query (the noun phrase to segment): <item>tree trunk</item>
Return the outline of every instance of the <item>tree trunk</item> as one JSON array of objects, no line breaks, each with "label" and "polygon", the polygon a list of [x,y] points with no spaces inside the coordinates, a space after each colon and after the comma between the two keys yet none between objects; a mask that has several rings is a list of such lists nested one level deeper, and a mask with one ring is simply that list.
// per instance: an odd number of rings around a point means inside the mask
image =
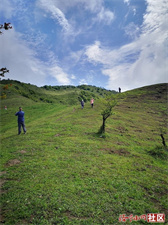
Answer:
[{"label": "tree trunk", "polygon": [[160,135],[162,139],[162,144],[165,146],[163,147],[167,147],[165,141],[165,139],[162,133],[161,135]]},{"label": "tree trunk", "polygon": [[102,132],[103,133],[105,133],[105,123],[106,119],[103,117]]}]

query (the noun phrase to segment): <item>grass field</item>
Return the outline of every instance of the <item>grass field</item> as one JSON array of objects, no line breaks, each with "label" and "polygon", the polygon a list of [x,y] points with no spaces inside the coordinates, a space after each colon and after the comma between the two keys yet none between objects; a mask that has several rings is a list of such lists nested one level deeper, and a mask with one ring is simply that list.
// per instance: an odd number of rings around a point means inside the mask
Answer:
[{"label": "grass field", "polygon": [[[139,224],[149,224],[143,220],[128,222],[119,222],[119,216],[123,214],[130,215],[146,215],[150,213],[164,213],[167,217],[168,211],[167,184],[168,186],[167,166],[168,152],[163,146],[160,134],[164,135],[167,145],[167,84],[160,84],[130,91],[118,95],[118,103],[114,110],[114,115],[107,119],[105,137],[103,138],[97,133],[102,123],[101,108],[101,100],[96,98],[93,110],[88,101],[82,111],[80,104],[69,104],[37,102],[11,91],[5,99],[1,100],[1,161],[0,165],[1,169],[1,223],[9,225],[24,225],[28,224],[41,225],[67,225],[71,224],[92,225]],[[26,134],[17,135],[17,120],[15,113],[21,104],[25,113]],[[70,95],[65,92],[64,103]],[[9,109],[4,110],[5,104]],[[49,90],[50,96],[54,94]]]}]

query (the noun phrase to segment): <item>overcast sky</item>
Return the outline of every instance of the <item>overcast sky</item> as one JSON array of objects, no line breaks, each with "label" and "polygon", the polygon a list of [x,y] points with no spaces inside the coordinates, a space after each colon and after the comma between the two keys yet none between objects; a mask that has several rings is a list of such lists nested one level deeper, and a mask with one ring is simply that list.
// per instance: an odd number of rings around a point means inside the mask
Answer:
[{"label": "overcast sky", "polygon": [[124,91],[152,84],[168,82],[168,20],[168,0],[63,0],[1,0],[1,4],[0,11],[1,19],[0,23],[10,22],[13,28],[6,31],[2,29],[3,34],[0,37],[0,67],[7,67],[11,72],[5,74],[5,79],[12,79],[41,86],[46,85],[73,85],[88,84],[112,90],[118,90],[118,86]]}]

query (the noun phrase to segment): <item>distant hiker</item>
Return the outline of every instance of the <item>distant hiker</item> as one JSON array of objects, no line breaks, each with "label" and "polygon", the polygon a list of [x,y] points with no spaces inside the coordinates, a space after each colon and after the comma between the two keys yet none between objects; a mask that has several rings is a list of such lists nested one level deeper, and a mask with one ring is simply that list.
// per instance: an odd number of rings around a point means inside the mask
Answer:
[{"label": "distant hiker", "polygon": [[119,93],[121,93],[121,88],[119,86]]},{"label": "distant hiker", "polygon": [[19,110],[16,114],[15,112],[15,116],[18,116],[18,135],[20,135],[21,131],[21,126],[23,128],[24,134],[26,134],[26,130],[24,120],[24,112],[22,111],[22,107],[19,107]]},{"label": "distant hiker", "polygon": [[5,106],[5,110],[7,110],[7,106]]},{"label": "distant hiker", "polygon": [[82,110],[84,107],[84,100],[82,98],[81,103]]},{"label": "distant hiker", "polygon": [[93,97],[90,102],[92,109],[93,107],[94,101]]}]

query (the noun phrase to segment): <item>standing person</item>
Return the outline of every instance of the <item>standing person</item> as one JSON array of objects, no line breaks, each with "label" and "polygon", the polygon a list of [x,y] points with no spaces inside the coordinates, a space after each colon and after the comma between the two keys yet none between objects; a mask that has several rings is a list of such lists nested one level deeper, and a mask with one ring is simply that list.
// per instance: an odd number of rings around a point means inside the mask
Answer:
[{"label": "standing person", "polygon": [[26,134],[26,130],[24,120],[24,112],[22,111],[22,107],[19,107],[19,110],[16,114],[15,112],[15,116],[18,116],[18,135],[20,135],[21,131],[21,126],[23,128],[24,134]]},{"label": "standing person", "polygon": [[91,104],[92,109],[93,107],[94,101],[93,97],[90,102]]},{"label": "standing person", "polygon": [[119,86],[119,93],[121,93],[121,88]]},{"label": "standing person", "polygon": [[84,107],[84,103],[83,98],[81,101],[81,106],[83,110]]}]

